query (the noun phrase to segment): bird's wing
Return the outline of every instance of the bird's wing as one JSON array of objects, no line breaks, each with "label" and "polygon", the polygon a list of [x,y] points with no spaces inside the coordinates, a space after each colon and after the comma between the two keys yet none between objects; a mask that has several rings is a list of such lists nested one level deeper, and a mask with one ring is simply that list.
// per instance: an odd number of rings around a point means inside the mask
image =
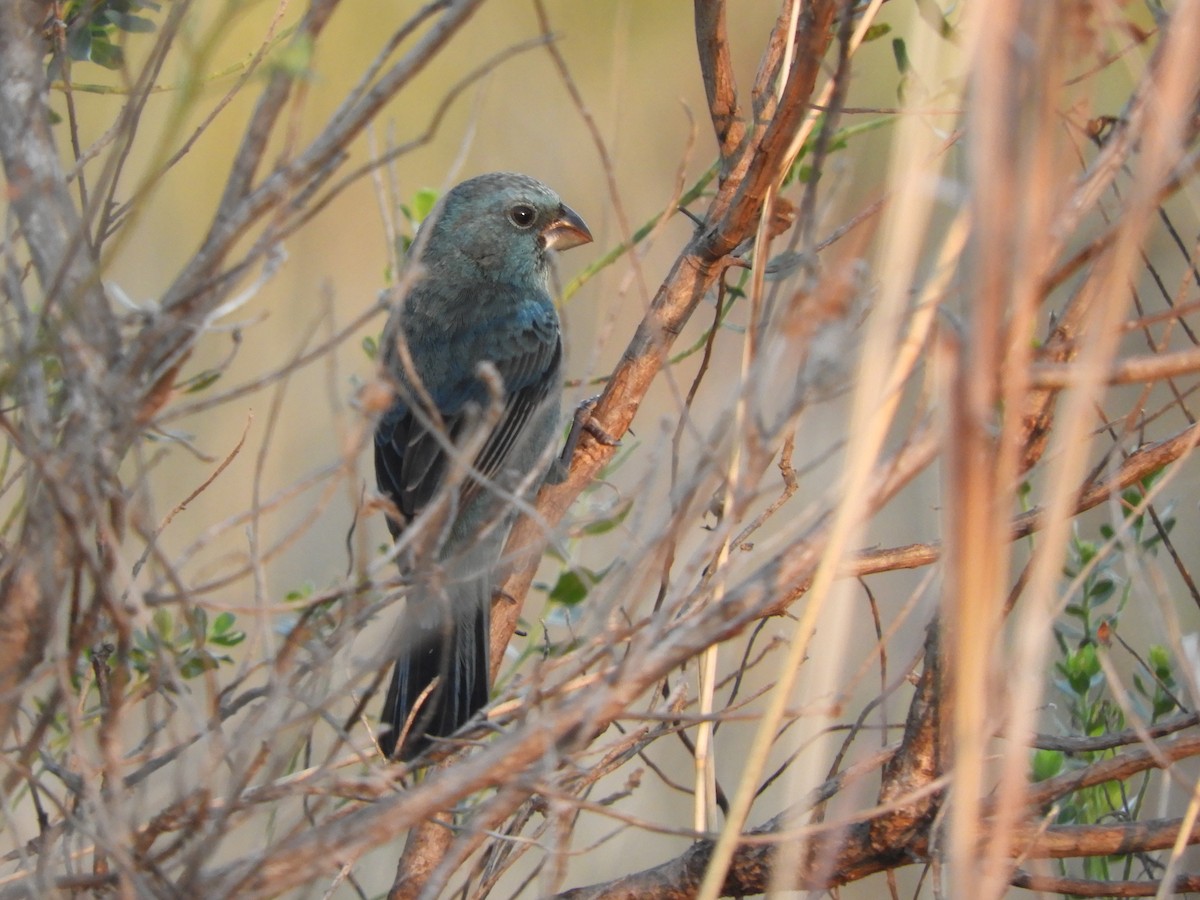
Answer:
[{"label": "bird's wing", "polygon": [[[485,384],[472,372],[460,380],[436,391],[425,388],[436,408],[436,415],[422,410],[416,397],[399,397],[380,421],[375,434],[375,461],[378,489],[392,499],[405,521],[388,520],[394,536],[427,505],[444,480],[447,458],[444,443],[434,429],[439,427],[452,444],[460,442],[471,423],[480,420],[480,409],[489,401]],[[500,375],[505,390],[503,411],[473,461],[473,472],[464,480],[460,500],[465,505],[484,485],[502,471],[514,445],[536,411],[556,387],[562,351],[557,329],[540,320],[507,334],[486,357]]]}]

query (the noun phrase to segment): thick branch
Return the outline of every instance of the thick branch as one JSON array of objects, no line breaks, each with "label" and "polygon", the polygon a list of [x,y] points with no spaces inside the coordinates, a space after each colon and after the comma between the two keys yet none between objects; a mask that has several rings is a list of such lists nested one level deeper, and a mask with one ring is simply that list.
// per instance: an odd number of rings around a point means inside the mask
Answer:
[{"label": "thick branch", "polygon": [[[45,5],[29,0],[0,0],[0,153],[8,186],[7,198],[17,216],[47,302],[56,304],[74,326],[71,338],[93,348],[105,360],[113,359],[117,350],[117,335],[86,240],[84,227],[70,198],[50,127],[46,78],[43,62],[44,49],[37,29],[47,12]],[[84,378],[81,364],[75,364],[75,373]]]},{"label": "thick branch", "polygon": [[929,625],[924,651],[924,667],[908,712],[902,741],[885,766],[877,805],[885,807],[904,798],[919,797],[919,800],[905,802],[897,814],[881,818],[870,825],[869,838],[880,848],[902,847],[928,828],[939,810],[942,793],[924,790],[942,774],[942,710],[948,699],[944,696],[939,645],[939,624],[936,620]]}]

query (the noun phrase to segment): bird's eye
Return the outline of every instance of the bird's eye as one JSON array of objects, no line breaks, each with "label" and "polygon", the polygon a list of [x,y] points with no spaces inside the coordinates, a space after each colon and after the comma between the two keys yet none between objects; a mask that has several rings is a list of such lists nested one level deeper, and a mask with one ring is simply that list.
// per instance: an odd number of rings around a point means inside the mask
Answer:
[{"label": "bird's eye", "polygon": [[536,216],[536,212],[531,206],[524,204],[519,204],[510,209],[508,215],[511,222],[519,228],[523,229],[528,228],[534,223]]}]

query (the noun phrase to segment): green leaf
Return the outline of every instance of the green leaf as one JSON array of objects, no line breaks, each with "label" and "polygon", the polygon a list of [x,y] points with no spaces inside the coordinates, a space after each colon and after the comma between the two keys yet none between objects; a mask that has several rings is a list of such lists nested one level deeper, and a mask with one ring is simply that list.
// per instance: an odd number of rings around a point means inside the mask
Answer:
[{"label": "green leaf", "polygon": [[191,679],[205,672],[217,669],[222,661],[227,661],[229,657],[217,657],[202,651],[190,651],[180,657],[180,672],[183,678]]},{"label": "green leaf", "polygon": [[901,75],[906,75],[911,69],[911,62],[907,53],[905,41],[901,38],[894,38],[891,43],[894,59],[898,70]]},{"label": "green leaf", "polygon": [[187,385],[184,390],[185,394],[197,394],[215,382],[222,375],[214,367],[200,373],[196,376],[187,380]]},{"label": "green leaf", "polygon": [[211,643],[224,647],[231,647],[241,643],[246,637],[245,632],[235,628],[236,618],[234,614],[229,612],[221,612],[213,622],[208,639]]},{"label": "green leaf", "polygon": [[414,223],[420,223],[431,213],[439,197],[438,193],[435,189],[425,188],[417,191],[414,197],[410,215]]},{"label": "green leaf", "polygon": [[1113,594],[1115,587],[1115,583],[1110,577],[1102,576],[1093,584],[1088,592],[1094,603],[1098,605],[1103,603],[1110,599]]},{"label": "green leaf", "polygon": [[1077,653],[1077,657],[1081,671],[1090,677],[1100,673],[1100,665],[1095,646],[1089,643],[1081,647]]},{"label": "green leaf", "polygon": [[103,33],[94,33],[93,38],[90,57],[91,61],[107,69],[116,70],[123,68],[125,64],[125,60],[123,48],[111,42],[107,35]]},{"label": "green leaf", "polygon": [[206,636],[208,629],[208,615],[206,610],[202,607],[194,607],[191,611],[190,631],[193,640]]},{"label": "green leaf", "polygon": [[581,535],[594,536],[604,534],[621,525],[627,517],[632,508],[632,501],[627,501],[618,507],[617,511],[607,517],[586,524],[580,530]]},{"label": "green leaf", "polygon": [[365,336],[362,341],[362,347],[368,359],[372,361],[376,361],[378,357],[378,353],[379,347],[377,339],[373,336]]},{"label": "green leaf", "polygon": [[576,605],[586,598],[590,586],[581,574],[575,570],[568,569],[561,572],[557,581],[549,593],[549,599],[553,602],[569,606]]},{"label": "green leaf", "polygon": [[1098,551],[1097,545],[1093,542],[1076,538],[1073,542],[1073,547],[1078,557],[1080,564],[1080,568],[1090,562],[1096,555]]},{"label": "green leaf", "polygon": [[296,78],[307,78],[311,73],[310,68],[313,56],[313,44],[311,35],[306,32],[301,32],[281,50],[276,55],[272,60],[271,67],[275,72],[280,72]]},{"label": "green leaf", "polygon": [[66,49],[70,58],[77,61],[87,61],[91,59],[92,36],[90,28],[85,24],[77,24],[68,29],[66,44]]},{"label": "green leaf", "polygon": [[879,23],[869,27],[863,36],[863,42],[870,42],[881,38],[890,33],[892,29],[890,25],[886,23]]},{"label": "green leaf", "polygon": [[1152,645],[1149,650],[1148,654],[1150,667],[1160,679],[1165,680],[1171,677],[1171,662],[1169,654],[1166,648],[1161,645]]},{"label": "green leaf", "polygon": [[1043,781],[1056,775],[1062,770],[1065,757],[1061,751],[1039,749],[1034,752],[1032,762],[1032,781],[1037,782]]},{"label": "green leaf", "polygon": [[1174,711],[1176,707],[1175,701],[1165,693],[1160,690],[1154,697],[1152,713],[1154,719],[1157,719]]},{"label": "green leaf", "polygon": [[288,592],[285,596],[286,601],[297,601],[306,599],[315,593],[315,585],[311,582],[306,582],[301,586]]},{"label": "green leaf", "polygon": [[151,635],[143,631],[139,630],[134,633],[133,639],[135,647],[146,652],[153,652],[157,644]]},{"label": "green leaf", "polygon": [[153,613],[152,622],[154,629],[158,636],[168,643],[172,640],[174,629],[173,619],[171,615],[167,610],[160,608]]},{"label": "green leaf", "polygon": [[133,33],[152,33],[156,27],[154,22],[148,18],[114,10],[109,10],[104,13],[103,18],[121,30]]}]

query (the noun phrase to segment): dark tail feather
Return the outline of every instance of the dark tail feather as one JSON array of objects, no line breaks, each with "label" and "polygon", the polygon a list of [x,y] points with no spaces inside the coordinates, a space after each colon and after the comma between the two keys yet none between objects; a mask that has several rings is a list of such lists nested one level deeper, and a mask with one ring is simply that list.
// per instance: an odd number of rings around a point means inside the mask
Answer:
[{"label": "dark tail feather", "polygon": [[[396,662],[381,716],[382,724],[389,727],[380,734],[379,743],[386,758],[412,759],[429,746],[428,736],[443,737],[453,734],[487,703],[489,696],[489,605],[472,604],[454,609],[454,614],[445,617],[444,626],[417,637],[410,633],[405,635],[406,650]],[[405,740],[397,753],[397,741],[406,728]],[[426,694],[436,678],[440,680]]]}]

